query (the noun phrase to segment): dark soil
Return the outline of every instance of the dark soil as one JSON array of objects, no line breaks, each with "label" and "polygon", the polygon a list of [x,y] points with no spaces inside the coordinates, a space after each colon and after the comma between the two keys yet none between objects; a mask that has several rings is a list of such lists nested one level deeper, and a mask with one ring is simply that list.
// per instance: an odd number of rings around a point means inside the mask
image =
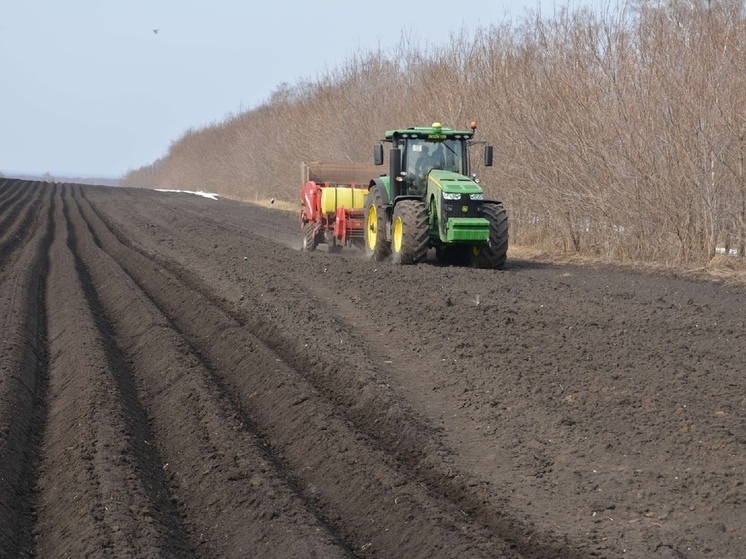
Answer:
[{"label": "dark soil", "polygon": [[358,251],[300,253],[300,226],[296,215],[225,200],[216,201],[187,194],[0,179],[0,558],[112,557],[413,558],[744,558],[746,516],[746,294],[742,288],[630,270],[562,266],[509,258],[503,272],[439,266],[431,259],[414,267],[369,261]]}]

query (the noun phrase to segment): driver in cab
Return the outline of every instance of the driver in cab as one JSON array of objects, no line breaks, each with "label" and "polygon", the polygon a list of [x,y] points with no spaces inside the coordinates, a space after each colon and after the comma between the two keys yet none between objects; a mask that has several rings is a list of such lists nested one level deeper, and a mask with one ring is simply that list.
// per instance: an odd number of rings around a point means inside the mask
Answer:
[{"label": "driver in cab", "polygon": [[431,154],[429,145],[422,144],[421,148],[421,152],[415,164],[415,185],[417,193],[424,193],[428,174],[433,169],[442,169],[444,165],[444,157],[441,145]]}]

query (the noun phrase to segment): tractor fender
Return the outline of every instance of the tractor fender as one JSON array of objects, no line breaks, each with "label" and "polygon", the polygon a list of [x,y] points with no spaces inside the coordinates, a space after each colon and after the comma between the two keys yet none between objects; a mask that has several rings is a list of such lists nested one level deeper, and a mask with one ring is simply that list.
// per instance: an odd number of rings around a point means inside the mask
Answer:
[{"label": "tractor fender", "polygon": [[374,179],[370,181],[369,190],[373,187],[377,187],[380,194],[382,198],[382,204],[385,206],[389,206],[391,202],[389,192],[384,182],[380,179]]},{"label": "tractor fender", "polygon": [[395,204],[401,201],[406,200],[414,200],[421,201],[423,200],[423,196],[414,194],[416,195],[402,195],[397,197],[394,202]]},{"label": "tractor fender", "polygon": [[[375,179],[370,181],[369,190],[373,187],[378,187],[380,193],[382,198],[382,202],[383,206],[388,207],[392,205],[392,202],[390,198],[390,194],[384,182],[380,179]],[[414,194],[416,195],[399,195],[394,201],[394,203],[404,200],[422,200],[423,196]]]}]

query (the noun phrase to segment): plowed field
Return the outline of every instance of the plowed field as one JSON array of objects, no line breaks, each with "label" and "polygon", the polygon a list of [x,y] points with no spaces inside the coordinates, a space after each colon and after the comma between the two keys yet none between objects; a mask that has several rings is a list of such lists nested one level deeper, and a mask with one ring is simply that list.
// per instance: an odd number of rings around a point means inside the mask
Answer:
[{"label": "plowed field", "polygon": [[553,265],[510,259],[503,272],[438,266],[432,261],[404,268],[368,260],[357,251],[301,253],[297,216],[236,202],[173,193],[0,179],[0,558],[108,557],[113,558],[547,558],[746,558],[746,295],[742,289],[667,275]]}]

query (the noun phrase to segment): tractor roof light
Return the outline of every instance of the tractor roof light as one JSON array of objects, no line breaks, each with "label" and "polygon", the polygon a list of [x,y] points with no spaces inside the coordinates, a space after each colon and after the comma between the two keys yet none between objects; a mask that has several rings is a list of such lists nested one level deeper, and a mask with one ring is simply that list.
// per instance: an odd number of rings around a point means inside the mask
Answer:
[{"label": "tractor roof light", "polygon": [[439,122],[434,122],[432,125],[433,130],[435,134],[440,134],[442,130],[442,124]]},{"label": "tractor roof light", "polygon": [[473,121],[472,121],[470,125],[472,132],[473,132],[476,130],[477,126],[477,121],[475,120]]}]

